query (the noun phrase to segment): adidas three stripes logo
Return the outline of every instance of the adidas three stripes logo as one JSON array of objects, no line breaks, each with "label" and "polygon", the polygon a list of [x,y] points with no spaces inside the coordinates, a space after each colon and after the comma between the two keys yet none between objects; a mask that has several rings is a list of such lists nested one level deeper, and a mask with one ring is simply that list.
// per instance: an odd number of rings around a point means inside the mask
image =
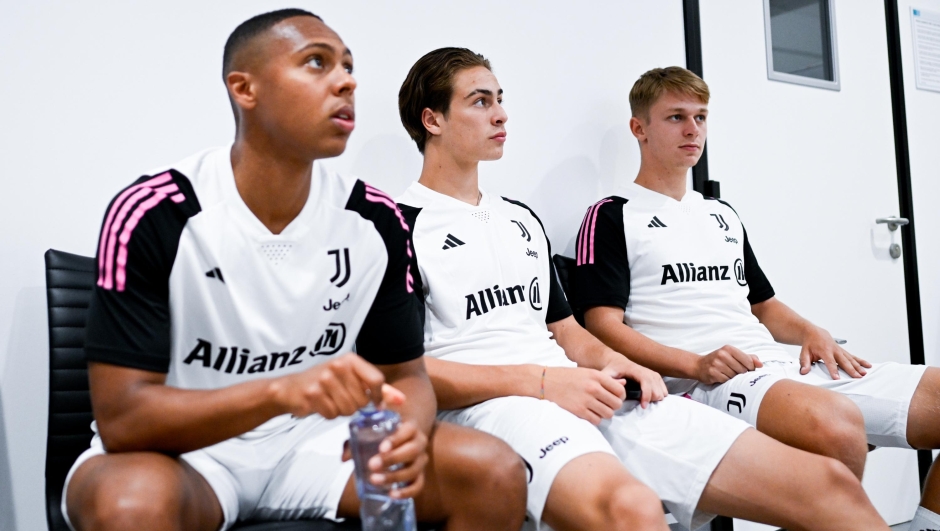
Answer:
[{"label": "adidas three stripes logo", "polygon": [[648,226],[650,228],[663,228],[667,227],[658,217],[654,216]]},{"label": "adidas three stripes logo", "polygon": [[459,246],[465,245],[465,243],[456,237],[449,233],[448,233],[445,239],[444,245],[441,249],[446,250]]}]

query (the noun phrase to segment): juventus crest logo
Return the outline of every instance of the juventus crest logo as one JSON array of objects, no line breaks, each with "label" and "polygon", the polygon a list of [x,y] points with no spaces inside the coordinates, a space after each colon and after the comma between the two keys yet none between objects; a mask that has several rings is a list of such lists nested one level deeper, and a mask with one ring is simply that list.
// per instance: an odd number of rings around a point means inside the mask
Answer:
[{"label": "juventus crest logo", "polygon": [[515,220],[510,220],[519,227],[521,231],[521,237],[525,238],[527,242],[531,241],[531,236],[529,232],[524,225],[520,222]]},{"label": "juventus crest logo", "polygon": [[713,217],[714,217],[719,224],[719,227],[725,231],[728,231],[730,227],[723,218],[723,216],[719,214],[709,214]]},{"label": "juventus crest logo", "polygon": [[729,412],[731,411],[730,407],[735,406],[738,410],[739,414],[743,413],[743,408],[746,404],[746,399],[745,395],[738,393],[732,393],[729,395],[733,398],[728,401],[727,408]]},{"label": "juventus crest logo", "polygon": [[[349,248],[329,250],[327,255],[334,255],[335,259],[335,266],[336,270],[334,275],[330,278],[330,282],[334,284],[337,287],[342,287],[349,281],[351,269],[350,266]],[[342,252],[342,259],[341,256],[341,250]]]}]

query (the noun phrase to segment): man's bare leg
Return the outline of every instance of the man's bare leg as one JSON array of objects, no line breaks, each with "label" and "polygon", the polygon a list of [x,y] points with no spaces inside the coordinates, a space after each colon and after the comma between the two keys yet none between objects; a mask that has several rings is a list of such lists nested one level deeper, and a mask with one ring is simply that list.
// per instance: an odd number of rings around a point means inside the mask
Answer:
[{"label": "man's bare leg", "polygon": [[780,380],[772,385],[763,398],[758,413],[757,430],[783,443],[812,453],[834,458],[842,462],[860,479],[863,473],[868,449],[863,415],[857,405],[848,398],[835,392],[790,380]]},{"label": "man's bare leg", "polygon": [[[423,522],[445,522],[446,531],[478,531],[482,529],[497,531],[518,531],[524,523],[527,491],[525,467],[520,457],[505,443],[499,439],[479,431],[449,423],[437,423],[429,439],[428,446],[429,462],[425,469],[425,486],[415,500],[417,518]],[[355,489],[354,477],[350,477],[339,504],[338,516],[359,518],[359,502]]]},{"label": "man's bare leg", "polygon": [[859,481],[845,465],[835,459],[792,448],[752,429],[747,429],[736,441],[715,470],[703,493],[698,506],[703,511],[780,526],[792,531],[845,531],[888,530],[888,526],[872,505]]},{"label": "man's bare leg", "polygon": [[602,453],[591,453],[576,458],[564,466],[553,481],[542,517],[547,524],[558,531],[626,530],[637,531],[667,531],[668,527],[660,500],[652,490],[631,476],[615,456]]},{"label": "man's bare leg", "polygon": [[[917,449],[940,449],[940,368],[928,367],[917,387],[912,399],[908,415],[907,438],[910,445]],[[921,505],[931,511],[940,514],[940,469],[935,462],[931,468],[924,488]]]},{"label": "man's bare leg", "polygon": [[183,460],[152,452],[129,453],[101,455],[90,458],[77,469],[71,479],[67,493],[67,509],[70,520],[77,531],[138,530],[176,530],[213,531],[219,528],[223,521],[222,509],[212,489],[202,476]]}]

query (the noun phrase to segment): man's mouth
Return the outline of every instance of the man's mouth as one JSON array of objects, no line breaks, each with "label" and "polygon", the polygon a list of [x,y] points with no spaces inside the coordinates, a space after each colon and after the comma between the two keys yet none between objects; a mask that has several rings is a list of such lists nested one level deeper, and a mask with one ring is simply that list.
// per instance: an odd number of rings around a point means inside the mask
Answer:
[{"label": "man's mouth", "polygon": [[491,140],[495,140],[498,142],[505,142],[506,140],[506,136],[507,136],[505,131],[496,134],[489,138],[493,139]]},{"label": "man's mouth", "polygon": [[347,133],[351,133],[355,126],[355,112],[351,106],[344,106],[331,116],[331,121],[335,124],[342,130]]}]

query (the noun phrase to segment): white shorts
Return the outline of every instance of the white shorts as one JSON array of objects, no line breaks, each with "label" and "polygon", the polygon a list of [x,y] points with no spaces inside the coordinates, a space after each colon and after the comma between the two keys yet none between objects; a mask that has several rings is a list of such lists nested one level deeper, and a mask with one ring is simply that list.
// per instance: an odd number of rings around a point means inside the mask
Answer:
[{"label": "white shorts", "polygon": [[484,431],[506,441],[526,461],[529,477],[527,509],[538,530],[546,499],[556,475],[569,461],[586,454],[598,452],[616,455],[628,471],[654,491],[677,520],[691,530],[708,522],[714,516],[696,510],[702,492],[714,470],[740,434],[748,428],[747,424],[692,401],[677,397],[668,397],[644,410],[634,401],[627,401],[612,419],[602,422],[599,429],[549,401],[525,397],[504,397],[487,401],[465,409],[439,412],[439,419]]},{"label": "white shorts", "polygon": [[636,401],[626,401],[612,419],[600,423],[600,430],[629,472],[655,492],[676,520],[687,529],[699,529],[716,516],[697,509],[703,491],[714,471],[740,435],[750,427],[746,423],[691,400],[675,396],[667,396],[664,400],[652,404],[644,411]]},{"label": "white shorts", "polygon": [[[252,432],[180,456],[207,480],[219,501],[224,515],[223,530],[230,528],[238,521],[253,518],[267,520],[285,520],[315,518],[338,520],[336,515],[340,499],[353,470],[352,461],[341,462],[343,443],[349,438],[348,417],[327,420],[317,415],[292,421],[280,429],[271,433]],[[82,453],[73,465],[63,486],[62,511],[69,526],[74,530],[66,510],[66,494],[72,475],[79,466],[92,457],[106,453],[100,438],[96,433],[89,449]]]},{"label": "white shorts", "polygon": [[[840,380],[833,380],[824,364],[820,362],[813,365],[808,374],[801,376],[799,360],[795,359],[778,359],[763,361],[764,366],[751,372],[742,373],[722,384],[696,384],[688,394],[690,398],[741,419],[756,427],[758,412],[763,398],[769,388],[778,381],[787,379],[837,392],[846,396],[859,406],[864,418],[868,443],[877,446],[911,448],[907,440],[907,425],[909,408],[912,397],[926,369],[925,365],[910,365],[894,363],[874,363],[865,376],[856,380],[840,369]],[[671,387],[681,384],[685,380],[674,380],[666,383]]]}]

